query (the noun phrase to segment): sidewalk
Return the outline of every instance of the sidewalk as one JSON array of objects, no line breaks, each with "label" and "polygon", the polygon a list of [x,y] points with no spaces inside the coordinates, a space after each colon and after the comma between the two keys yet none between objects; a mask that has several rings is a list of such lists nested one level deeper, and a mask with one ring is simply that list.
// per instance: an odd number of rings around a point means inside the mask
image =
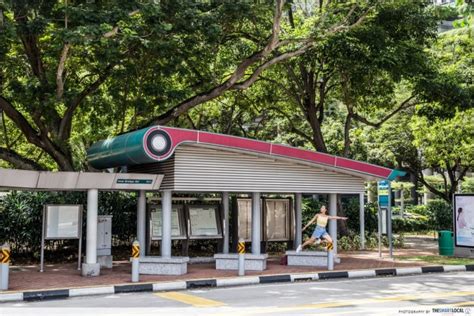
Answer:
[{"label": "sidewalk", "polygon": [[[11,266],[10,273],[9,291],[0,292],[5,293],[17,291],[24,291],[65,288],[76,288],[88,286],[105,286],[121,284],[131,284],[131,264],[127,261],[115,261],[112,269],[101,269],[100,277],[82,277],[77,269],[77,263],[45,265],[45,272],[39,272],[39,266]],[[396,260],[389,258],[387,249],[383,249],[383,258],[379,258],[378,251],[368,251],[344,252],[340,253],[341,263],[335,265],[335,271],[349,271],[374,269],[414,267],[426,266],[431,264],[421,261],[410,261]],[[237,271],[216,270],[214,262],[204,264],[188,264],[188,274],[180,276],[166,276],[140,275],[140,282],[156,283],[174,281],[187,281],[201,279],[211,279],[237,277]],[[408,237],[405,244],[410,248],[398,249],[394,252],[394,256],[435,256],[437,252],[437,242],[433,238],[425,237]],[[327,272],[326,267],[297,267],[280,265],[280,257],[275,256],[269,258],[267,264],[267,270],[260,272],[247,272],[246,276],[260,276],[284,274],[312,273]]]},{"label": "sidewalk", "polygon": [[[130,262],[123,261],[114,263],[113,269],[101,269],[101,275],[97,277],[86,278],[81,276],[77,268],[76,263],[64,264],[45,265],[45,272],[41,273],[38,266],[12,266],[10,272],[10,280],[9,291],[17,291],[91,286],[108,285],[130,283],[131,273],[130,275],[131,267]],[[353,270],[387,268],[421,266],[423,263],[402,262],[394,261],[387,258],[380,259],[376,253],[370,252],[362,252],[358,253],[352,253],[340,254],[341,262],[335,266],[335,270]],[[230,277],[235,277],[238,271],[230,271],[216,270],[213,263],[206,264],[192,264],[188,265],[188,274],[180,276],[164,276],[140,275],[140,282],[152,282],[217,278]],[[247,272],[246,275],[253,276],[300,273],[323,272],[328,270],[324,267],[292,267],[279,264],[279,257],[273,257],[268,259],[267,270],[260,272]]]}]

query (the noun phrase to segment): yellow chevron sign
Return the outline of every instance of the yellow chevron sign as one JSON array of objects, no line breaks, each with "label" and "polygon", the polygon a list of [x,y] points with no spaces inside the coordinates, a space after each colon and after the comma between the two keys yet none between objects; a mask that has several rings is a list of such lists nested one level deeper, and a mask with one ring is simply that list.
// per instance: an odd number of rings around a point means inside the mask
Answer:
[{"label": "yellow chevron sign", "polygon": [[1,249],[0,256],[0,263],[9,263],[10,259],[10,250],[8,249]]},{"label": "yellow chevron sign", "polygon": [[137,245],[133,245],[132,248],[132,258],[138,258],[139,256],[140,251],[140,247]]},{"label": "yellow chevron sign", "polygon": [[239,254],[245,254],[245,242],[239,242],[238,245],[237,249]]},{"label": "yellow chevron sign", "polygon": [[327,251],[332,251],[334,247],[333,243],[328,243],[327,248],[326,246]]}]

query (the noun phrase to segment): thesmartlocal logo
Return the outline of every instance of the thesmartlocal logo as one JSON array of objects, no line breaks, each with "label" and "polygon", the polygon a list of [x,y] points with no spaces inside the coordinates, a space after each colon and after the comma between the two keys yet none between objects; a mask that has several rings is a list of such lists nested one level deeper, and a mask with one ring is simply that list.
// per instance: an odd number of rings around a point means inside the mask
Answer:
[{"label": "thesmartlocal logo", "polygon": [[439,308],[432,308],[432,313],[435,314],[445,314],[447,313],[451,315],[457,314],[470,315],[471,315],[471,308],[467,307],[468,308],[458,307],[443,307]]}]

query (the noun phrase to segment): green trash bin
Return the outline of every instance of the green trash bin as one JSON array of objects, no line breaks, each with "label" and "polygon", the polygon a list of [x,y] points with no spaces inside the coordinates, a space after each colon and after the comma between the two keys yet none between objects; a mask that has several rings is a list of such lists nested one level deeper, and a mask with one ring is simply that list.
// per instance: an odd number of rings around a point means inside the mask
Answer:
[{"label": "green trash bin", "polygon": [[454,254],[454,235],[452,231],[443,230],[438,232],[438,233],[439,255],[446,256],[453,256]]}]

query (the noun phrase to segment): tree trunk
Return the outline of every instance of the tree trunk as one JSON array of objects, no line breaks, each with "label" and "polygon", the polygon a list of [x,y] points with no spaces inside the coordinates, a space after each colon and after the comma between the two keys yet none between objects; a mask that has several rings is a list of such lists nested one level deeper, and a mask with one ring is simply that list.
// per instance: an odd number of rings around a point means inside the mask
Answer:
[{"label": "tree trunk", "polygon": [[414,185],[411,189],[411,196],[413,205],[418,205],[419,203],[419,195],[417,190],[418,188],[418,182],[416,176],[412,173],[410,173],[410,180]]}]

